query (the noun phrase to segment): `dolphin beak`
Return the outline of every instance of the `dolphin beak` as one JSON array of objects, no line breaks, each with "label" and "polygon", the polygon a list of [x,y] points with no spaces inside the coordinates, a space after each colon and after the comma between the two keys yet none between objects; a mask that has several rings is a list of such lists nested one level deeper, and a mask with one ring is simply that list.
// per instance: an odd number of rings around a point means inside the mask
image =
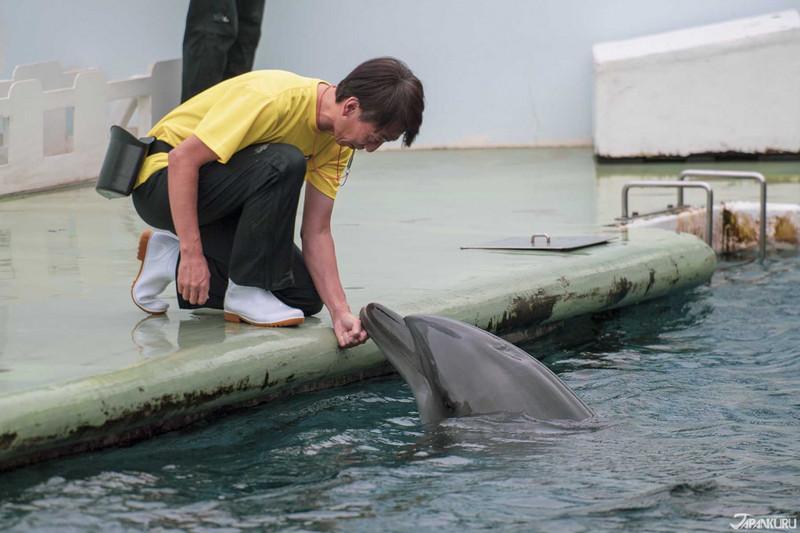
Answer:
[{"label": "dolphin beak", "polygon": [[414,337],[404,317],[377,303],[370,303],[360,311],[360,317],[364,327],[375,344],[408,384],[414,394],[423,423],[428,424],[436,423],[446,416],[446,410],[434,385],[429,380],[430,368],[422,360],[416,346]]},{"label": "dolphin beak", "polygon": [[368,322],[376,323],[380,321],[384,323],[389,323],[404,324],[404,320],[402,316],[380,304],[376,303],[370,303],[361,310],[360,315],[362,321],[366,320]]},{"label": "dolphin beak", "polygon": [[415,352],[413,337],[402,316],[378,303],[370,303],[361,310],[359,315],[363,325],[373,340],[384,353],[388,355],[399,351],[406,355]]}]

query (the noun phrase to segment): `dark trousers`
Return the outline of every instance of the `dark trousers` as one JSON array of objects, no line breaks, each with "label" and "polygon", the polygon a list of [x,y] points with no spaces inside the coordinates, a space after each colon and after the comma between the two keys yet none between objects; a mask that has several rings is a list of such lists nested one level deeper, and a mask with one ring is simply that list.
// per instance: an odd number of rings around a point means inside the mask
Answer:
[{"label": "dark trousers", "polygon": [[[270,291],[287,305],[300,309],[308,316],[320,312],[322,304],[305,265],[302,254],[293,241],[297,208],[307,163],[301,151],[294,146],[283,144],[261,144],[247,147],[234,155],[227,164],[212,162],[200,167],[198,186],[198,218],[203,249],[211,275],[209,300],[201,306],[191,304],[178,293],[180,308],[210,307],[222,309],[229,278],[239,285],[258,287]],[[168,168],[156,172],[131,194],[135,208],[144,221],[154,227],[175,232],[168,198]]]},{"label": "dark trousers", "polygon": [[226,79],[248,72],[252,70],[255,53],[260,37],[265,0],[191,0],[189,5],[183,42],[183,61],[182,102],[210,87]]}]

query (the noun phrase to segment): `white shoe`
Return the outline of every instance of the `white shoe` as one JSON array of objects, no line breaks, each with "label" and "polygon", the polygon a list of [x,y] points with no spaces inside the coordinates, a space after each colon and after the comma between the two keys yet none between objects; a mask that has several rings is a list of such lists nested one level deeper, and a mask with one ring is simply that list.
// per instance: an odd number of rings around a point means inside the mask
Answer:
[{"label": "white shoe", "polygon": [[147,229],[140,235],[137,257],[141,262],[140,269],[131,287],[131,295],[134,303],[145,312],[156,315],[165,313],[169,306],[167,302],[158,297],[175,278],[175,273],[179,252],[179,239],[173,234],[165,231],[155,231]]},{"label": "white shoe", "polygon": [[304,315],[301,310],[288,306],[282,302],[269,291],[257,287],[241,286],[229,280],[224,303],[224,320],[232,322],[245,322],[253,325],[265,327],[296,326],[304,323]]}]

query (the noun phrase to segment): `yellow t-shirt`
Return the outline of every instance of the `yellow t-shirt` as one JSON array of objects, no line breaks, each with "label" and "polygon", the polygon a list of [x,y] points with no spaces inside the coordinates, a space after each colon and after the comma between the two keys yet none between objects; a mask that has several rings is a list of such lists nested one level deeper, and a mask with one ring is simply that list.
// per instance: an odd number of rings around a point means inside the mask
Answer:
[{"label": "yellow t-shirt", "polygon": [[[335,199],[339,184],[352,153],[352,148],[338,145],[331,134],[319,131],[316,124],[317,88],[321,80],[302,77],[289,72],[276,70],[262,70],[244,74],[222,82],[202,92],[179,106],[165,116],[147,133],[176,147],[192,133],[218,155],[218,162],[225,164],[237,152],[250,145],[260,143],[284,143],[294,145],[303,152],[307,160],[306,180],[326,196]],[[138,177],[136,187],[145,182],[154,172],[167,166],[168,157],[167,153],[156,153],[146,158]]]}]

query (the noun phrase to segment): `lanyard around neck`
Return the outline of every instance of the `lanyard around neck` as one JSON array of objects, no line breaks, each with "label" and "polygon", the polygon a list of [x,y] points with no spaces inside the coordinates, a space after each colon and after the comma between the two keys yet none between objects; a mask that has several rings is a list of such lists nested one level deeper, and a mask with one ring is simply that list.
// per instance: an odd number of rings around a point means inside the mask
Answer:
[{"label": "lanyard around neck", "polygon": [[[328,90],[336,86],[328,84],[320,96],[317,101],[315,119],[316,132],[312,143],[312,152],[310,160],[313,172],[323,177],[327,177],[324,173],[319,170],[316,163],[317,151],[316,153],[317,140],[321,132],[318,122],[321,110],[322,102]],[[355,152],[351,156],[348,161],[345,169],[344,176],[339,173],[339,169],[341,165],[342,146],[337,144],[338,148],[335,179],[340,182],[338,186],[343,186],[349,175]]]}]

